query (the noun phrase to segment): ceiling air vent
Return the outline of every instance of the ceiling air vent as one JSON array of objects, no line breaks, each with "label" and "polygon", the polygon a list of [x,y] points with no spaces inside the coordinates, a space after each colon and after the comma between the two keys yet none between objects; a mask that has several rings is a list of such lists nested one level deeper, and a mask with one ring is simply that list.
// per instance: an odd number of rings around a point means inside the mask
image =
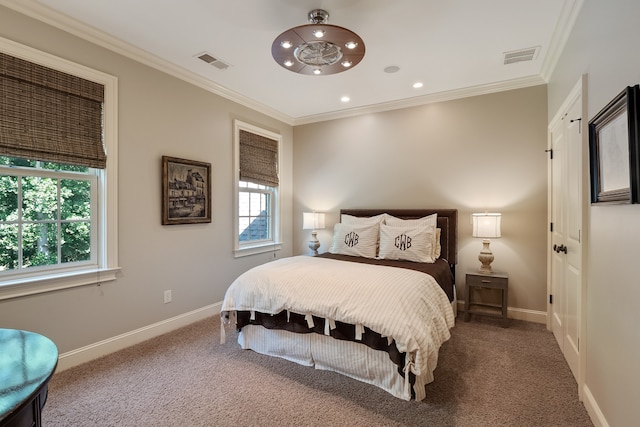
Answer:
[{"label": "ceiling air vent", "polygon": [[540,46],[533,47],[504,53],[504,65],[520,62],[527,61],[531,61],[537,57],[540,47]]},{"label": "ceiling air vent", "polygon": [[229,64],[228,64],[208,53],[204,52],[204,53],[197,55],[197,58],[221,70],[225,70],[225,69],[229,68]]}]

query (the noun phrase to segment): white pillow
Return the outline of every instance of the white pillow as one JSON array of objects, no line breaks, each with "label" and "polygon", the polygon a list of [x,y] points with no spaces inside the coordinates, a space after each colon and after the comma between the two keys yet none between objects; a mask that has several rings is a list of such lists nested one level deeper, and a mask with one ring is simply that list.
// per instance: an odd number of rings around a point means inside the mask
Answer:
[{"label": "white pillow", "polygon": [[403,260],[426,263],[434,263],[432,242],[434,239],[434,233],[429,227],[419,226],[391,226],[383,224],[380,227],[380,239],[379,258],[394,260]]},{"label": "white pillow", "polygon": [[435,213],[421,218],[415,219],[402,219],[389,215],[386,216],[385,221],[386,225],[397,226],[422,226],[431,227],[435,230],[437,223],[437,214]]},{"label": "white pillow", "polygon": [[370,258],[375,258],[377,253],[377,248],[379,232],[379,224],[375,223],[374,225],[364,226],[353,224],[336,223],[334,227],[333,241],[329,253],[356,256]]},{"label": "white pillow", "polygon": [[424,217],[416,219],[403,219],[387,215],[385,219],[385,224],[393,226],[419,226],[426,227],[431,230],[432,239],[431,243],[432,251],[431,255],[433,260],[437,259],[440,256],[435,256],[439,246],[439,237],[436,232],[437,222],[437,213],[435,213]]},{"label": "white pillow", "polygon": [[433,248],[433,254],[432,256],[434,260],[437,260],[441,255],[441,230],[440,228],[436,228],[436,232],[435,239],[436,243]]},{"label": "white pillow", "polygon": [[[358,217],[351,215],[345,214],[341,214],[341,223],[348,224],[363,226],[369,226],[378,225],[383,223],[388,214],[384,213],[369,217]],[[377,249],[379,246],[379,237],[378,235],[376,246],[376,256],[377,254]]]},{"label": "white pillow", "polygon": [[382,223],[385,219],[387,215],[383,213],[375,216],[367,217],[358,217],[346,214],[341,214],[341,223],[348,224],[355,224],[363,226],[367,225],[368,226]]}]

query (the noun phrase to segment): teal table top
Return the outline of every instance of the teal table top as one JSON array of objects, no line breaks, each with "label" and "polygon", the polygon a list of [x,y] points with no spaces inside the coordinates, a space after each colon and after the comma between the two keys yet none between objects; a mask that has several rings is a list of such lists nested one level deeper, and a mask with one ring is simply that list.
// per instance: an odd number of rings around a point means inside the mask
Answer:
[{"label": "teal table top", "polygon": [[55,344],[48,338],[32,332],[0,328],[0,421],[9,416],[24,403],[32,399],[48,382],[57,366],[58,356],[58,350]]}]

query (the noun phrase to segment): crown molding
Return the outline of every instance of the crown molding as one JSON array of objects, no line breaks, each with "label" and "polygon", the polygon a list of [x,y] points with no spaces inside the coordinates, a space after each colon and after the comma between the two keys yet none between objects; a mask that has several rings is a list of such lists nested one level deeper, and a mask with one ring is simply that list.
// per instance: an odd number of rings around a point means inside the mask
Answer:
[{"label": "crown molding", "polygon": [[518,89],[546,84],[547,82],[539,76],[530,76],[527,77],[487,84],[453,90],[434,93],[422,96],[361,107],[322,114],[312,115],[294,119],[293,124],[294,126],[351,117],[365,114],[378,113],[393,110],[424,105],[433,103],[449,101],[464,98],[501,92],[509,90]]},{"label": "crown molding", "polygon": [[41,4],[34,0],[0,0],[0,4],[25,15],[45,23],[92,43],[151,67],[253,110],[292,126],[307,124],[399,109],[516,89],[546,84],[557,63],[582,6],[585,0],[568,0],[564,5],[550,44],[549,50],[542,67],[541,75],[528,77],[435,93],[422,96],[361,107],[301,117],[293,117],[215,83],[183,68],[169,62]]},{"label": "crown molding", "polygon": [[0,0],[0,4],[22,14],[47,24],[92,43],[187,82],[215,94],[290,125],[293,125],[293,118],[272,108],[215,83],[196,74],[118,39],[70,17],[45,6],[33,0]]},{"label": "crown molding", "polygon": [[574,26],[580,11],[584,3],[584,0],[568,0],[564,2],[560,17],[557,22],[551,39],[549,48],[541,68],[541,76],[548,83],[555,69]]}]

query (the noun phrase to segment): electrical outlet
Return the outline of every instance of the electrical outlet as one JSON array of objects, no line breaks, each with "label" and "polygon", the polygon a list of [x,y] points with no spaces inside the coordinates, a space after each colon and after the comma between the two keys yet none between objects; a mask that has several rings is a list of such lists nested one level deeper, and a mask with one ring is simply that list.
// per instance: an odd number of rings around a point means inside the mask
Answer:
[{"label": "electrical outlet", "polygon": [[170,290],[165,290],[164,293],[164,303],[170,303],[172,300],[172,291]]}]

